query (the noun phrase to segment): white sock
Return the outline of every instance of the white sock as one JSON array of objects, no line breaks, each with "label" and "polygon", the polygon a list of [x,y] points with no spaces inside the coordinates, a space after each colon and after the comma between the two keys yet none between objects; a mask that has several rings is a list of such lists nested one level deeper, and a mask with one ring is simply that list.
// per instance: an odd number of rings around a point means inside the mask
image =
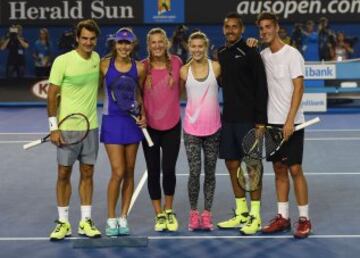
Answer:
[{"label": "white sock", "polygon": [[308,219],[309,219],[309,205],[307,204],[308,205],[303,205],[299,206],[301,205],[298,206],[299,214],[300,217],[304,217]]},{"label": "white sock", "polygon": [[81,205],[81,220],[91,219],[91,207],[93,206],[89,205]]},{"label": "white sock", "polygon": [[278,213],[282,215],[281,216],[285,219],[288,219],[289,217],[289,203],[287,202],[278,202]]},{"label": "white sock", "polygon": [[124,217],[119,217],[118,219],[118,223],[120,227],[126,227],[127,225],[127,220],[126,216],[122,216]]},{"label": "white sock", "polygon": [[107,224],[112,228],[116,228],[117,227],[117,223],[118,223],[116,218],[108,218],[107,220]]},{"label": "white sock", "polygon": [[59,207],[58,205],[58,209],[59,221],[64,222],[69,222],[69,206],[63,207]]}]

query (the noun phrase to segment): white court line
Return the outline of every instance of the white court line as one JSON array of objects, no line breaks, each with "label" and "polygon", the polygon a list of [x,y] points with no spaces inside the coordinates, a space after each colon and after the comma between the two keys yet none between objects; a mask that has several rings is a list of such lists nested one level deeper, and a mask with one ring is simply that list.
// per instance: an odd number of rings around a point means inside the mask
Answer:
[{"label": "white court line", "polygon": [[[360,172],[305,172],[303,173],[307,176],[329,176],[346,175],[360,175]],[[227,176],[230,174],[226,173],[216,173],[216,176]],[[180,174],[176,174],[176,176],[189,176],[189,174],[185,173],[178,173]],[[274,176],[274,173],[265,173],[262,175],[267,176]],[[200,176],[204,176],[203,172]]]},{"label": "white court line", "polygon": [[[150,240],[201,240],[232,239],[294,239],[293,235],[284,235],[278,236],[274,235],[244,236],[225,236],[227,235],[219,236],[214,236],[209,235],[205,236],[148,236],[147,238]],[[333,234],[335,235],[310,235],[309,238],[318,239],[342,239],[346,238],[348,239],[352,238],[356,239],[360,238],[360,234],[346,235],[339,235]],[[49,241],[49,237],[0,237],[0,241]],[[64,239],[67,240],[88,239],[83,237],[69,237]]]},{"label": "white court line", "polygon": [[135,202],[141,191],[148,177],[148,173],[146,169],[142,176],[133,194],[129,207],[128,212],[127,214],[129,215]]},{"label": "white court line", "polygon": [[43,135],[50,133],[48,132],[31,132],[33,133],[25,132],[2,132],[4,133],[0,133],[0,135],[34,135],[45,134]]},{"label": "white court line", "polygon": [[[360,139],[360,137],[316,137],[318,138],[313,137],[311,138],[305,138],[305,141],[359,141]],[[31,140],[7,140],[3,141],[0,141],[0,144],[5,144],[22,143],[27,143],[33,141]]]}]

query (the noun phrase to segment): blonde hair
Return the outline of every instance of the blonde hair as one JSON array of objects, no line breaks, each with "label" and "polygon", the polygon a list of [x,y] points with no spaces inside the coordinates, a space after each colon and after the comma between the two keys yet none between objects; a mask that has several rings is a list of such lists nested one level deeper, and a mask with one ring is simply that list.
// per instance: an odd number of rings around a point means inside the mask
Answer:
[{"label": "blonde hair", "polygon": [[161,28],[157,27],[152,29],[147,33],[147,44],[148,58],[147,56],[148,64],[145,85],[147,88],[151,88],[152,82],[152,78],[151,74],[153,58],[149,47],[150,39],[151,36],[156,34],[160,34],[163,38],[165,42],[166,46],[165,57],[166,66],[168,73],[169,77],[168,82],[169,87],[172,87],[174,82],[172,71],[171,56],[170,51],[169,53],[170,43],[165,31]]},{"label": "blonde hair", "polygon": [[[204,33],[200,31],[192,32],[188,39],[188,45],[190,46],[192,40],[196,39],[200,39],[204,41],[207,49],[205,55],[206,58],[208,58],[208,54],[209,40],[205,33]],[[192,61],[192,56],[191,56],[188,61],[189,65]]]}]

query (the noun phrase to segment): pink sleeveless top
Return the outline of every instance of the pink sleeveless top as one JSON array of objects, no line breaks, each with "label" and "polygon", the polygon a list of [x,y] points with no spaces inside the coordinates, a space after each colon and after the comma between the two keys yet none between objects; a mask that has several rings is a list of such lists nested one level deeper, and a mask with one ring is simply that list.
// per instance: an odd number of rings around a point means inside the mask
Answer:
[{"label": "pink sleeveless top", "polygon": [[[146,79],[143,88],[143,98],[147,124],[152,128],[158,130],[167,130],[172,128],[180,121],[180,87],[179,83],[180,75],[180,69],[182,65],[182,61],[178,56],[172,55],[171,60],[173,83],[172,87],[168,85],[169,79],[169,73],[167,68],[161,69],[151,69],[151,80],[152,84],[150,89],[146,84]],[[149,69],[148,59],[144,59],[143,62],[146,68]]]},{"label": "pink sleeveless top", "polygon": [[187,102],[185,110],[183,129],[186,133],[197,136],[206,136],[214,134],[219,130],[221,126],[220,109],[218,101],[218,85],[212,66],[211,60],[208,60],[209,70],[207,78],[203,81],[199,81],[194,78],[191,67],[190,65],[185,85],[187,94]]}]

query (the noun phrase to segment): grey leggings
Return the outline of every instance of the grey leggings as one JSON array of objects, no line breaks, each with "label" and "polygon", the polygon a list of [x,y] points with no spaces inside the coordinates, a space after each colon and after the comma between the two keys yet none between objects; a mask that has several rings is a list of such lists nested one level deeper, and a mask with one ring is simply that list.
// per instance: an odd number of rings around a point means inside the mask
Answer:
[{"label": "grey leggings", "polygon": [[184,141],[190,172],[188,183],[188,192],[190,203],[191,209],[197,209],[197,204],[199,195],[200,187],[201,161],[201,150],[203,149],[204,153],[205,175],[204,185],[203,189],[204,193],[204,209],[210,211],[211,209],[214,195],[216,182],[215,174],[216,164],[218,156],[220,136],[220,132],[219,131],[212,135],[201,137],[188,134],[184,131]]}]

